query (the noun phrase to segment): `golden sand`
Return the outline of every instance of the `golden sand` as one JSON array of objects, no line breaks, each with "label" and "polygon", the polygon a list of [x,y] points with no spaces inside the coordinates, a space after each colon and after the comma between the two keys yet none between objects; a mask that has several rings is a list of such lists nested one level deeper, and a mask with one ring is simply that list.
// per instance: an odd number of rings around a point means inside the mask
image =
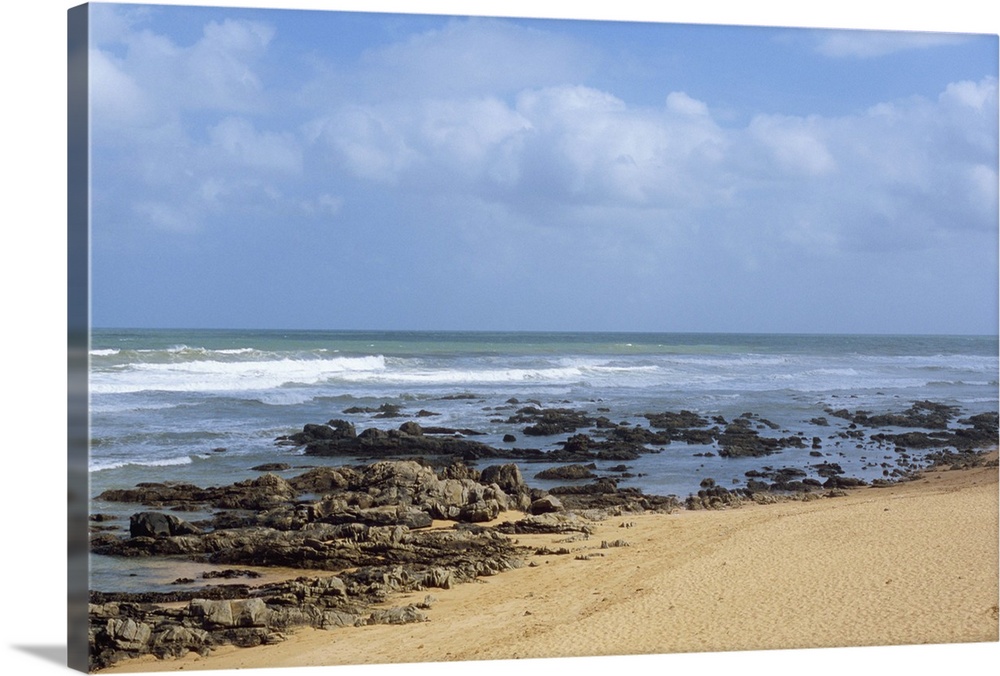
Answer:
[{"label": "golden sand", "polygon": [[[566,536],[521,536],[521,544],[569,548],[573,553],[532,558],[534,565],[447,590],[429,590],[436,599],[426,623],[297,631],[281,644],[259,648],[218,650],[209,656],[162,661],[151,658],[116,665],[101,673],[175,670],[371,664],[717,651],[998,641],[998,470],[994,467],[928,472],[921,479],[889,487],[852,490],[847,496],[725,510],[625,516],[600,522],[590,539],[560,543]],[[398,606],[423,599],[424,593],[396,599]],[[601,549],[601,542],[624,541],[627,545]]]}]

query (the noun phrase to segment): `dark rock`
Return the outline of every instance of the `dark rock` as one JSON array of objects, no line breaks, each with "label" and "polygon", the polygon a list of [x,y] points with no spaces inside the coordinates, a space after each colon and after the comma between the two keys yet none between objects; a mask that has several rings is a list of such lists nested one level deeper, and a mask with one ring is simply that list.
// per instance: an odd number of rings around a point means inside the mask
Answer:
[{"label": "dark rock", "polygon": [[570,465],[555,467],[541,471],[535,474],[535,479],[548,480],[580,480],[596,478],[596,474],[592,470],[597,469],[594,464],[587,465],[575,464]]},{"label": "dark rock", "polygon": [[518,466],[514,463],[499,465],[492,465],[483,469],[480,475],[480,479],[483,483],[490,484],[495,484],[508,495],[514,496],[529,492],[529,488],[525,482]]},{"label": "dark rock", "polygon": [[450,479],[471,480],[476,482],[480,482],[482,473],[460,461],[455,461],[437,472],[440,479]]},{"label": "dark rock", "polygon": [[[445,587],[520,566],[525,554],[499,533],[489,529],[435,530],[417,531],[398,523],[385,526],[369,525],[358,520],[381,521],[374,513],[418,515],[427,522],[427,513],[406,505],[437,494],[442,505],[455,497],[462,501],[461,511],[472,521],[490,516],[503,497],[495,488],[460,479],[439,479],[431,469],[416,463],[377,463],[374,467],[342,468],[335,482],[326,477],[324,483],[342,485],[341,493],[359,497],[350,488],[373,490],[370,507],[351,507],[358,519],[335,525],[314,520],[300,531],[279,531],[261,526],[168,537],[103,538],[106,544],[117,543],[117,549],[108,554],[128,555],[126,547],[138,552],[189,556],[215,563],[233,562],[353,571],[334,577],[295,580],[253,588],[238,584],[179,592],[109,595],[91,591],[90,620],[90,669],[99,669],[126,658],[149,654],[161,657],[181,657],[191,650],[204,654],[218,645],[252,646],[282,641],[284,630],[298,626],[325,628],[372,623],[422,621],[415,609],[426,609],[427,601],[397,610],[382,606],[389,593],[407,593],[434,586]],[[154,534],[184,530],[168,514],[161,525],[159,517],[136,519],[136,523],[150,523]],[[505,469],[495,471],[497,480],[517,484],[516,475]],[[231,569],[204,577],[239,577],[250,572]],[[158,605],[171,601],[189,601],[186,608],[169,608]],[[314,517],[324,516],[318,502],[310,511]],[[305,484],[313,484],[319,478],[314,474]],[[239,493],[233,486],[220,491]],[[336,498],[324,502],[332,506]]]},{"label": "dark rock", "polygon": [[483,432],[471,429],[465,428],[460,429],[437,426],[433,426],[429,427],[423,427],[422,431],[425,435],[429,434],[434,435],[469,436],[482,436],[486,434]]},{"label": "dark rock", "polygon": [[185,535],[199,535],[203,532],[194,526],[180,519],[176,516],[153,512],[142,512],[130,516],[130,537],[134,538],[143,537],[155,538]]},{"label": "dark rock", "polygon": [[719,455],[723,457],[757,457],[771,454],[787,447],[803,447],[804,443],[798,436],[779,438],[761,437],[751,426],[751,418],[741,416],[728,425],[718,440],[721,447]]},{"label": "dark rock", "polygon": [[672,512],[680,507],[680,501],[674,496],[647,495],[637,488],[620,488],[614,478],[602,477],[588,484],[572,486],[557,486],[549,492],[558,496],[566,510],[576,511],[587,509],[596,509],[635,512],[649,511]]},{"label": "dark rock", "polygon": [[647,413],[642,416],[647,419],[652,427],[669,430],[682,430],[687,428],[704,427],[708,425],[709,421],[699,415],[687,410],[683,410],[678,413],[668,411],[663,413]]},{"label": "dark rock", "polygon": [[713,509],[723,509],[741,505],[744,497],[738,492],[730,491],[723,487],[716,485],[713,480],[711,485],[702,488],[697,495],[690,495],[685,501],[685,507],[690,510]]},{"label": "dark rock", "polygon": [[261,573],[250,570],[226,569],[219,571],[206,571],[200,576],[204,579],[225,579],[246,578],[253,579],[262,577]]},{"label": "dark rock", "polygon": [[283,471],[291,469],[291,465],[284,463],[265,463],[251,468],[252,471],[263,472],[272,472]]},{"label": "dark rock", "polygon": [[529,406],[520,409],[506,421],[510,424],[517,424],[532,423],[523,429],[524,433],[530,436],[548,436],[566,433],[572,433],[581,428],[591,427],[596,424],[596,420],[582,411],[558,408],[548,409],[541,409],[533,406]]},{"label": "dark rock", "polygon": [[529,509],[530,514],[535,515],[563,511],[564,508],[562,503],[555,495],[547,495],[531,502]]},{"label": "dark rock", "polygon": [[841,475],[844,473],[843,468],[837,463],[824,462],[819,464],[813,465],[811,467],[816,470],[819,475],[825,478]]},{"label": "dark rock", "polygon": [[422,436],[424,432],[420,425],[413,421],[409,421],[404,423],[399,427],[399,431],[412,436]]},{"label": "dark rock", "polygon": [[637,426],[623,425],[614,425],[602,432],[602,435],[610,441],[619,442],[636,445],[641,445],[646,444],[663,446],[671,444],[671,438],[669,434],[665,432],[655,432],[651,430]]},{"label": "dark rock", "polygon": [[860,487],[868,484],[862,479],[851,477],[844,477],[835,475],[829,477],[823,484],[824,488],[837,489],[843,489]]}]

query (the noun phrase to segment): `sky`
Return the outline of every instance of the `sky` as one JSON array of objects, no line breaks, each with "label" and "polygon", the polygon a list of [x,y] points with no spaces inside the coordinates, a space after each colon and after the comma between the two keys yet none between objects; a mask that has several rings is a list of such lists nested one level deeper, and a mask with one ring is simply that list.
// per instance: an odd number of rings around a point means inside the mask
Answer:
[{"label": "sky", "polygon": [[111,327],[996,334],[998,319],[998,43],[996,34],[830,29],[247,8],[92,4],[90,19],[89,79],[91,123],[91,314],[93,326]]},{"label": "sky", "polygon": [[[844,227],[873,236],[876,228],[862,229],[860,223],[826,219],[828,233],[839,236],[839,248],[829,247],[826,255],[834,260],[824,266],[817,265],[815,253],[800,251],[772,267],[796,282],[786,291],[785,306],[768,302],[767,268],[758,268],[762,273],[736,277],[739,250],[713,260],[702,259],[703,271],[686,258],[698,252],[689,243],[696,233],[688,230],[688,249],[677,253],[672,264],[691,263],[684,271],[697,278],[680,288],[644,286],[633,290],[661,294],[650,306],[618,323],[616,301],[606,301],[590,279],[624,287],[637,273],[633,265],[610,272],[591,267],[592,279],[579,270],[572,279],[580,285],[580,296],[565,293],[552,303],[553,288],[567,289],[549,278],[550,289],[535,288],[521,298],[512,297],[511,279],[486,290],[472,286],[472,275],[431,291],[410,309],[387,295],[362,303],[351,298],[349,290],[366,280],[369,295],[374,281],[351,256],[337,250],[342,244],[357,243],[364,233],[347,229],[347,220],[328,220],[328,234],[314,237],[315,247],[299,244],[302,266],[263,252],[254,254],[246,239],[277,226],[289,231],[309,225],[306,221],[289,217],[275,224],[257,218],[225,219],[218,215],[236,209],[231,196],[224,209],[207,216],[186,232],[166,230],[137,215],[114,224],[107,203],[94,210],[104,220],[95,223],[94,262],[102,267],[94,270],[94,318],[105,325],[304,326],[335,328],[349,326],[443,326],[480,327],[472,315],[484,300],[465,305],[441,306],[441,299],[451,300],[481,292],[488,297],[482,327],[595,328],[610,326],[656,330],[772,330],[971,331],[996,333],[996,224],[977,223],[980,230],[955,228],[955,219],[943,219],[936,224],[935,236],[949,241],[953,253],[945,259],[923,240],[915,252],[886,248],[863,257],[844,246]],[[9,3],[0,31],[5,100],[0,115],[4,128],[5,192],[3,202],[7,240],[0,250],[0,265],[9,330],[2,333],[13,376],[12,396],[6,403],[7,418],[19,424],[8,426],[9,447],[31,451],[9,454],[8,469],[12,476],[37,476],[40,461],[57,468],[64,463],[64,449],[58,444],[38,443],[38,429],[50,430],[59,438],[66,422],[66,362],[61,356],[66,348],[66,137],[66,11],[80,0],[48,0],[40,2]],[[827,57],[804,44],[791,60],[776,59],[768,66],[763,53],[743,51],[737,60],[715,63],[713,52],[723,53],[730,45],[701,45],[701,60],[691,58],[691,52],[664,55],[647,69],[660,71],[661,82],[624,93],[624,69],[638,73],[643,59],[650,59],[662,41],[625,41],[609,47],[621,71],[606,70],[602,80],[595,68],[582,83],[615,96],[631,110],[649,108],[663,110],[668,93],[679,90],[706,104],[712,120],[733,139],[748,142],[750,121],[758,115],[784,115],[801,123],[813,118],[815,124],[862,123],[873,100],[910,113],[910,128],[918,123],[911,118],[918,110],[906,104],[917,100],[929,109],[940,102],[950,83],[977,82],[996,75],[996,55],[978,56],[942,46],[923,50],[914,48],[880,56],[836,57],[837,40],[827,48],[835,52]],[[948,4],[855,0],[821,3],[791,3],[780,0],[701,0],[696,3],[651,3],[646,0],[616,0],[612,3],[583,1],[572,3],[572,14],[614,19],[631,18],[708,23],[765,23],[771,25],[828,25],[855,28],[904,28],[910,30],[982,31],[996,35],[1000,30],[997,9],[979,0],[949,0]],[[37,482],[21,481],[4,493],[10,513],[30,503],[34,518],[10,520],[11,540],[32,542],[33,557],[15,557],[7,563],[15,565],[14,577],[22,582],[6,589],[8,603],[20,611],[6,626],[7,642],[0,646],[4,663],[12,667],[12,673],[65,674],[66,626],[51,619],[51,609],[65,606],[65,563],[66,539],[58,536],[59,524],[66,524],[64,503],[57,499],[38,499]],[[116,170],[106,152],[113,136],[95,134],[95,169],[102,169],[107,193],[116,190],[113,183],[145,166],[137,162],[141,152],[153,152],[157,137],[166,148],[172,136],[179,150],[206,146],[207,132],[197,127],[198,115],[250,119],[259,134],[285,132],[299,139],[310,161],[294,179],[258,172],[256,180],[296,194],[320,179],[312,172],[326,165],[331,181],[328,187],[310,194],[344,198],[338,213],[344,218],[353,200],[365,196],[360,190],[372,179],[348,181],[346,162],[338,172],[328,169],[333,151],[308,144],[291,117],[284,127],[278,115],[245,105],[226,110],[194,106],[188,87],[164,88],[172,82],[161,65],[156,81],[146,81],[133,70],[134,90],[162,108],[160,118],[147,113],[144,132],[137,116],[130,125],[119,124],[120,153],[132,142],[130,164],[121,163]],[[910,674],[941,674],[959,664],[997,663],[999,643],[991,643],[786,651],[615,657],[606,665],[590,659],[587,664],[648,671],[741,670],[753,674],[800,668],[804,660],[819,674],[886,672],[903,668]],[[565,16],[569,5],[549,0],[293,0],[296,6],[368,9],[391,7],[395,11],[422,11],[444,7],[448,13],[471,11],[541,16]],[[247,70],[258,77],[264,92],[288,91],[288,87],[314,80],[318,90],[322,85],[311,63],[327,64],[322,71],[333,73],[349,68],[342,62],[338,68],[331,55],[313,62],[306,56],[301,67],[276,78],[258,56]],[[111,200],[169,204],[174,200],[163,182],[140,185],[135,181]],[[204,34],[206,22],[171,28],[179,32],[156,43],[188,55]],[[756,296],[746,313],[733,315],[735,302],[729,302],[725,312],[717,310],[722,300],[698,293],[710,276],[731,295]],[[326,40],[315,40],[314,47],[359,54],[366,38],[361,31],[354,30]],[[397,667],[338,667],[338,673],[359,675],[432,673],[418,664]],[[816,68],[825,62],[829,68],[821,74],[829,82],[839,72],[837,96],[825,96],[808,69],[785,72],[799,62]],[[293,52],[305,38],[287,39],[273,18],[258,17],[276,29],[266,47],[273,52],[280,44],[285,52]],[[255,272],[242,280],[251,292],[239,294],[230,269],[239,256],[252,256],[243,266]],[[728,221],[701,221],[703,228],[736,221],[768,225],[747,208],[742,214],[731,208]],[[779,241],[771,232],[771,242],[764,241],[763,225],[756,241],[747,233],[748,252],[762,256]],[[277,101],[287,113],[310,119],[323,117],[323,107],[311,113],[293,100]],[[128,53],[126,43],[94,45],[109,52],[121,73]],[[65,495],[65,473],[58,471],[47,473],[45,481],[52,495]],[[475,668],[489,676],[509,673],[509,662],[481,662]],[[468,665],[462,663],[432,664],[434,675],[466,673]],[[944,133],[924,135],[911,150],[916,158],[936,147],[929,144]],[[867,176],[871,196],[886,194],[887,176]],[[148,30],[150,38],[167,33],[166,25],[132,24],[135,35]],[[529,288],[546,270],[519,266],[517,274],[531,277],[518,288]],[[548,671],[561,660],[546,660],[534,666],[527,662],[517,664],[526,673]],[[249,176],[222,165],[227,158],[219,151],[213,155],[220,168],[213,176]],[[735,188],[753,177],[739,165],[728,175]],[[210,249],[196,261],[198,268],[186,263],[178,246],[191,251]],[[221,225],[244,234],[213,242],[211,236]],[[828,139],[825,148],[836,157],[853,147]],[[169,168],[171,155],[161,152],[159,157],[148,156],[147,163]],[[207,172],[204,159],[189,155],[188,164],[191,171]],[[738,70],[754,60],[768,69],[741,76]],[[896,270],[898,286],[878,285],[889,269]],[[942,292],[920,304],[920,292],[932,284]],[[37,525],[42,520],[57,537],[37,538]],[[428,271],[408,259],[394,261],[402,269]],[[270,239],[282,252],[291,247],[279,232]],[[544,255],[533,245],[521,244],[523,257]],[[380,44],[391,45],[394,27],[386,25]],[[915,161],[897,166],[896,171],[919,170],[924,166]],[[309,280],[313,287],[285,285],[285,278]],[[222,50],[218,59],[239,63],[240,55]],[[285,1],[248,0],[243,4],[290,5]],[[579,309],[585,300],[597,298],[606,305]],[[699,48],[696,35],[688,34],[685,50]],[[291,675],[286,669],[259,669],[260,674]],[[262,201],[247,189],[244,196],[249,207]],[[536,232],[547,226],[550,241],[554,235],[549,220],[534,226]],[[326,673],[322,667],[295,669],[295,673]],[[885,299],[886,289],[903,289],[891,302]],[[378,65],[376,45],[372,45],[368,64]],[[859,161],[846,164],[841,173],[858,170]],[[443,265],[451,260],[439,252],[433,263]],[[777,74],[798,78],[785,87]],[[867,89],[859,102],[846,93]],[[870,72],[877,67],[892,71],[875,78]],[[675,300],[685,294],[693,299],[689,307]],[[302,238],[323,228],[315,221]],[[936,149],[934,159],[938,164],[950,166]],[[337,101],[330,96],[325,109],[328,116]],[[840,200],[859,200],[860,196],[849,191]],[[914,183],[897,182],[897,189],[913,188]],[[788,295],[802,286],[797,303]],[[952,73],[931,71],[933,67],[952,68]],[[874,140],[886,144],[891,138],[884,134]],[[213,4],[237,4],[231,0],[213,0]],[[753,195],[736,193],[748,204]],[[131,258],[115,258],[130,248]],[[682,40],[682,35],[674,34],[670,45]],[[824,205],[831,212],[841,201]],[[176,207],[194,208],[178,199]],[[344,283],[349,268],[355,276]],[[175,120],[173,127],[163,121],[171,117]],[[322,249],[325,263],[317,265]],[[906,129],[901,116],[897,128]],[[981,159],[969,158],[970,163],[983,163]],[[233,669],[217,672],[238,675]],[[875,143],[872,157],[882,147]],[[965,254],[965,264],[954,262]],[[564,666],[578,668],[575,660]],[[698,299],[704,308],[695,312]],[[369,201],[363,208],[376,210]],[[535,83],[524,89],[541,89]],[[754,282],[747,290],[739,285]],[[953,130],[960,137],[962,125]],[[416,201],[412,189],[407,198]],[[263,293],[271,285],[275,293]],[[320,26],[309,23],[303,30]],[[384,265],[381,274],[392,272]],[[626,51],[634,60],[625,61]],[[176,5],[178,0],[161,0]],[[957,67],[962,62],[969,70]]]}]

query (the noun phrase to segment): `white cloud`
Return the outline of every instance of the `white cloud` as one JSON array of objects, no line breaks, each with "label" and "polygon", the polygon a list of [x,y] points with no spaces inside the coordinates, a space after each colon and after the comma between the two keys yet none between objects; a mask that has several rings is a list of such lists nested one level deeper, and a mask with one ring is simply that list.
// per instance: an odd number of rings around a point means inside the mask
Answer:
[{"label": "white cloud", "polygon": [[121,76],[128,79],[161,119],[187,110],[220,109],[234,111],[249,111],[260,107],[264,86],[254,69],[263,55],[274,34],[274,29],[259,22],[231,20],[206,24],[199,40],[188,46],[178,44],[167,37],[141,28],[142,21],[134,18],[127,10],[111,12],[105,9],[95,18],[94,45],[107,63],[112,52],[118,55],[114,66]]},{"label": "white cloud", "polygon": [[996,167],[983,164],[977,164],[968,168],[965,172],[967,179],[965,183],[968,187],[968,201],[982,212],[985,217],[995,216],[995,208],[998,198],[998,187],[1000,187],[1000,181]]},{"label": "white cloud", "polygon": [[371,106],[347,106],[326,119],[315,121],[309,125],[310,135],[315,138],[320,138],[335,150],[338,164],[342,163],[349,171],[362,178],[394,183],[400,174],[417,160],[417,153],[411,148],[403,130],[397,126],[398,117],[389,109],[384,110]]},{"label": "white cloud", "polygon": [[290,173],[296,174],[301,172],[303,157],[297,141],[291,133],[257,132],[250,120],[234,117],[229,117],[209,130],[211,145],[209,152],[215,155],[216,151],[221,152],[235,164],[252,169]]},{"label": "white cloud", "polygon": [[702,117],[708,115],[708,108],[705,103],[692,98],[683,92],[672,92],[667,96],[666,105],[668,110],[681,115],[693,117]]},{"label": "white cloud", "polygon": [[149,226],[159,230],[177,233],[190,233],[196,231],[199,225],[180,205],[158,201],[143,201],[137,203],[134,207],[135,216],[138,226],[142,228]]},{"label": "white cloud", "polygon": [[[610,232],[626,223],[646,222],[666,235],[668,222],[687,232],[713,232],[733,252],[749,253],[772,241],[822,256],[840,249],[917,248],[935,246],[944,232],[995,227],[995,179],[989,172],[996,158],[996,82],[988,78],[980,82],[951,84],[937,100],[915,99],[887,102],[860,114],[841,117],[758,115],[744,128],[717,124],[708,105],[681,92],[670,92],[662,109],[633,106],[608,92],[578,85],[521,90],[510,105],[493,97],[412,99],[346,108],[317,126],[343,167],[359,178],[389,183],[423,196],[468,194],[500,205],[543,228],[581,226],[580,208],[618,214],[603,226]],[[781,252],[757,254],[756,261]],[[675,244],[678,230],[668,229]]]},{"label": "white cloud", "polygon": [[379,101],[386,95],[439,97],[501,95],[531,87],[545,86],[555,82],[580,81],[592,67],[595,59],[594,52],[559,34],[499,20],[475,18],[451,20],[441,28],[414,35],[405,40],[366,52],[357,75],[360,90]]},{"label": "white cloud", "polygon": [[114,43],[123,43],[134,29],[149,18],[151,13],[151,8],[144,6],[134,6],[100,3],[91,3],[89,7],[89,23],[88,27],[92,44],[108,45]]},{"label": "white cloud", "polygon": [[822,55],[838,58],[875,58],[903,51],[923,49],[960,44],[969,38],[960,34],[913,32],[903,32],[868,30],[851,30],[849,31],[823,31],[818,33],[821,37],[816,49]]},{"label": "white cloud", "polygon": [[92,120],[99,130],[105,128],[110,131],[123,125],[133,126],[147,120],[154,113],[153,109],[139,85],[123,70],[121,65],[109,54],[97,49],[90,49],[88,59],[89,90]]},{"label": "white cloud", "polygon": [[190,87],[191,105],[231,109],[254,105],[263,85],[254,71],[254,63],[264,52],[274,34],[274,29],[258,22],[227,20],[221,23],[212,22],[205,27],[202,39],[182,55],[180,74],[182,84]]},{"label": "white cloud", "polygon": [[940,97],[942,103],[950,103],[971,108],[977,111],[996,112],[997,84],[996,79],[987,79],[980,82],[965,81],[949,84]]},{"label": "white cloud", "polygon": [[480,99],[452,100],[433,100],[425,102],[421,107],[417,133],[428,154],[439,156],[465,169],[478,170],[482,165],[490,162],[490,153],[507,139],[531,128],[530,121],[494,97]]},{"label": "white cloud", "polygon": [[[230,20],[208,24],[197,41],[187,46],[126,22],[107,28],[119,43],[92,56],[93,92],[98,121],[144,125],[141,135],[117,126],[120,136],[132,142],[133,186],[143,188],[141,212],[160,227],[177,230],[191,227],[200,206],[221,210],[236,203],[294,206],[299,212],[340,216],[346,197],[373,200],[390,185],[392,198],[443,205],[474,202],[518,220],[519,227],[609,234],[625,228],[644,233],[645,251],[678,250],[697,239],[758,263],[787,253],[933,246],[942,232],[996,229],[996,79],[952,83],[936,98],[887,101],[863,113],[838,117],[759,114],[743,127],[721,118],[711,104],[680,90],[649,95],[658,105],[636,105],[610,89],[579,84],[595,59],[570,40],[503,21],[457,21],[366,54],[352,77],[343,75],[349,64],[335,63],[323,72],[342,69],[335,83],[324,76],[278,96],[261,74],[276,32],[262,23]],[[825,54],[869,56],[948,42],[935,34],[829,33]],[[296,113],[313,117],[307,124],[284,110],[290,96]],[[117,142],[109,125],[98,142]]]},{"label": "white cloud", "polygon": [[321,138],[335,151],[342,165],[359,177],[394,183],[402,181],[449,190],[460,189],[507,195],[506,199],[553,203],[619,201],[636,205],[653,204],[687,193],[688,183],[721,159],[726,138],[708,114],[706,105],[683,94],[671,95],[664,110],[629,108],[623,101],[605,92],[581,86],[561,86],[519,92],[512,107],[495,98],[408,100],[376,106],[350,106],[310,125],[310,138]]},{"label": "white cloud", "polygon": [[762,115],[754,118],[749,127],[750,134],[776,161],[776,166],[782,170],[809,176],[818,176],[831,173],[836,170],[836,164],[823,137],[824,133],[824,125],[818,118],[803,118],[769,115]]}]

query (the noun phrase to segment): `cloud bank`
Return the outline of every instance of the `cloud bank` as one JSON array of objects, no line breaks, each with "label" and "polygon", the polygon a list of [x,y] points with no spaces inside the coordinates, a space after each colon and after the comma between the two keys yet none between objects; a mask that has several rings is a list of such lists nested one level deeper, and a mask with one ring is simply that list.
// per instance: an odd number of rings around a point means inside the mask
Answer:
[{"label": "cloud bank", "polygon": [[[216,17],[205,22],[200,37],[186,44],[155,29],[155,22],[108,8],[91,53],[91,88],[95,125],[95,197],[101,228],[121,238],[106,249],[140,251],[147,229],[208,238],[213,231],[265,231],[332,231],[359,251],[371,246],[375,235],[394,238],[387,252],[406,244],[426,261],[474,277],[478,291],[504,294],[512,313],[518,295],[534,284],[561,289],[564,281],[610,298],[595,282],[613,268],[633,289],[617,288],[618,298],[678,306],[678,288],[705,300],[752,282],[759,294],[778,294],[799,308],[808,302],[788,293],[779,264],[801,272],[823,268],[827,284],[843,285],[834,272],[838,264],[873,279],[872,260],[911,264],[925,253],[953,266],[964,251],[975,251],[983,265],[981,250],[997,241],[997,76],[941,83],[936,99],[920,96],[890,100],[840,115],[744,111],[747,122],[734,125],[732,113],[681,89],[663,88],[656,106],[631,102],[626,95],[590,84],[601,54],[575,35],[512,21],[456,20],[363,50],[350,60],[326,58],[316,49],[296,62],[294,77],[282,77],[283,57],[294,37],[263,21]],[[959,37],[919,34],[830,32],[818,50],[832,58],[865,57],[953,44]],[[682,308],[685,326],[696,326],[698,311],[693,299]],[[447,242],[460,243],[466,253],[442,255]],[[706,279],[705,262],[710,260],[718,279]],[[457,303],[470,297],[448,291]],[[435,289],[442,283],[420,272]],[[707,329],[724,323],[706,318]]]}]

